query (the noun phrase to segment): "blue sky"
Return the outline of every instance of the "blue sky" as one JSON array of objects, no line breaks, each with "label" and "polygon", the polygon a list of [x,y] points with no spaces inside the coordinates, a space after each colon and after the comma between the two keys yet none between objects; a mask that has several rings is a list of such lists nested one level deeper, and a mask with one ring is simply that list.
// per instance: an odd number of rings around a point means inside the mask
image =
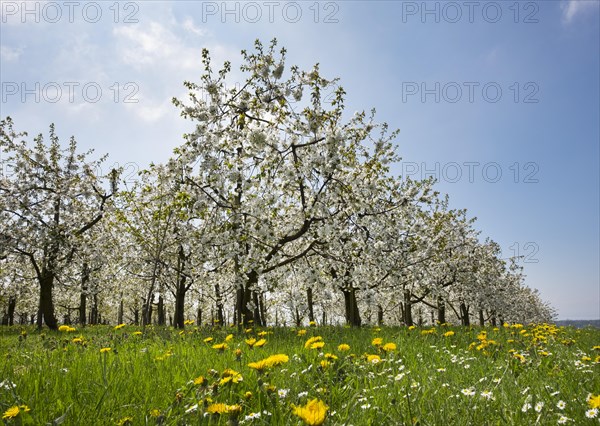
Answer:
[{"label": "blue sky", "polygon": [[251,49],[256,37],[266,42],[275,37],[288,49],[288,63],[307,68],[318,62],[325,77],[340,77],[347,94],[348,112],[376,107],[379,119],[402,131],[397,141],[402,161],[393,172],[414,177],[436,174],[439,190],[450,194],[452,206],[469,209],[483,235],[500,242],[504,256],[524,255],[526,282],[557,308],[561,319],[600,318],[599,184],[600,180],[599,1],[479,2],[227,2],[30,2],[0,1],[1,116],[12,115],[17,128],[38,134],[54,121],[63,140],[74,134],[82,148],[94,148],[98,154],[110,153],[107,169],[117,162],[133,180],[138,169],[167,158],[190,126],[170,103],[173,96],[185,98],[184,80],[199,81],[201,48],[209,48],[216,64],[228,60],[239,65],[240,49]]}]

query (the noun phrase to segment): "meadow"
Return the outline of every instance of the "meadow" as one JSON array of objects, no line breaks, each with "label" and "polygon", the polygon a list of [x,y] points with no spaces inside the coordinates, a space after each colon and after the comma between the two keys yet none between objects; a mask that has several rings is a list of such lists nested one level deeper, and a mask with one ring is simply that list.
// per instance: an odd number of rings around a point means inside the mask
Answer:
[{"label": "meadow", "polygon": [[533,325],[507,324],[496,328],[442,326],[432,327],[331,327],[279,328],[187,327],[185,331],[153,326],[143,328],[129,325],[74,327],[62,326],[58,332],[19,326],[0,327],[0,424],[127,425],[321,425],[544,425],[548,424],[597,425],[600,421],[600,329],[576,329],[545,324]]}]

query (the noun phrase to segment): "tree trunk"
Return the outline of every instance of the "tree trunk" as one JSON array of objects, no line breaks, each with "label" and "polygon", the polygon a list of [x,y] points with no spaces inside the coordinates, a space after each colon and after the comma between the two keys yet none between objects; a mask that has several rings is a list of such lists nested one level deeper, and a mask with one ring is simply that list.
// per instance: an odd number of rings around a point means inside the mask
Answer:
[{"label": "tree trunk", "polygon": [[260,308],[261,322],[263,326],[267,326],[267,317],[265,301],[264,293],[262,291],[259,296],[259,304]]},{"label": "tree trunk", "polygon": [[158,325],[160,326],[164,326],[166,322],[166,318],[164,304],[164,299],[162,294],[159,294],[158,305],[157,304]]},{"label": "tree trunk", "polygon": [[254,324],[258,326],[264,326],[263,322],[262,324],[262,319],[260,311],[260,305],[259,301],[258,292],[254,291],[252,291],[252,298],[254,307],[253,312],[253,314]]},{"label": "tree trunk", "polygon": [[446,323],[446,309],[445,302],[441,296],[438,296],[437,301],[437,308],[438,320],[439,324],[443,324]]},{"label": "tree trunk", "polygon": [[[57,330],[58,326],[57,321],[54,315],[53,294],[53,285],[55,276],[53,271],[44,268],[41,273],[40,280],[40,290],[39,311],[44,320],[45,324],[52,330]],[[42,325],[40,320],[38,320],[38,328],[41,329]]]},{"label": "tree trunk", "polygon": [[311,287],[308,287],[306,291],[308,308],[308,313],[309,321],[313,323],[315,322],[314,312],[313,297],[313,291]]},{"label": "tree trunk", "polygon": [[218,320],[220,325],[224,325],[224,308],[219,284],[215,284],[215,288],[214,286],[215,292],[216,308],[217,320]]},{"label": "tree trunk", "polygon": [[491,325],[494,327],[498,326],[497,325],[496,314],[496,312],[497,311],[493,310],[491,312],[491,319],[490,317]]},{"label": "tree trunk", "polygon": [[258,281],[258,275],[255,271],[251,271],[249,274],[245,285],[239,287],[236,293],[236,304],[237,318],[236,320],[238,327],[247,326],[253,318],[253,312],[248,308],[248,304],[252,299],[252,292],[251,290]]},{"label": "tree trunk", "polygon": [[412,309],[411,294],[410,290],[404,290],[403,295],[404,299],[403,306],[403,320],[405,325],[408,326],[412,326],[414,325],[412,317]]},{"label": "tree trunk", "polygon": [[352,287],[348,290],[344,289],[342,291],[344,295],[345,307],[345,312],[346,320],[347,324],[353,327],[361,327],[361,319],[357,304],[356,295],[356,290]]},{"label": "tree trunk", "polygon": [[201,326],[202,325],[202,321],[203,311],[201,307],[199,306],[198,305],[197,311],[197,315],[196,322],[197,326]]},{"label": "tree trunk", "polygon": [[122,298],[121,298],[118,311],[118,317],[117,321],[119,325],[120,324],[124,323],[124,302]]},{"label": "tree trunk", "polygon": [[7,318],[7,324],[11,327],[14,323],[14,315],[16,306],[16,302],[17,300],[15,296],[10,296],[9,299],[8,303]]},{"label": "tree trunk", "polygon": [[326,326],[327,324],[327,318],[325,309],[323,307],[322,312],[322,317],[321,324],[322,326]]},{"label": "tree trunk", "polygon": [[185,316],[184,312],[185,306],[185,297],[186,293],[185,282],[185,277],[182,277],[182,280],[177,288],[175,298],[175,302],[174,323],[176,328],[183,329],[184,327]]},{"label": "tree trunk", "polygon": [[381,326],[383,325],[384,318],[384,314],[383,307],[380,305],[377,306],[378,311],[377,318],[378,325]]},{"label": "tree trunk", "polygon": [[81,291],[80,295],[79,316],[79,321],[80,325],[84,326],[86,325],[87,315],[86,309],[87,307],[87,300],[88,284],[90,276],[89,275],[89,267],[86,261],[82,266]]},{"label": "tree trunk", "polygon": [[463,302],[460,303],[461,325],[466,326],[470,326],[470,321],[468,309],[467,305]]},{"label": "tree trunk", "polygon": [[134,322],[137,327],[139,324],[139,309],[135,308],[133,312],[134,314]]},{"label": "tree trunk", "polygon": [[482,328],[485,324],[484,313],[483,309],[479,309],[479,324]]}]

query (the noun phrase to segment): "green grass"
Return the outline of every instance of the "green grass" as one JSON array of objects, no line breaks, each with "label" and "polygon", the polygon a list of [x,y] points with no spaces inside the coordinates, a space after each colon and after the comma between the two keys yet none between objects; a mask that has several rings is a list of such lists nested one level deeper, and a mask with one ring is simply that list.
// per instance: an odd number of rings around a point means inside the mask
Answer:
[{"label": "green grass", "polygon": [[[542,327],[485,329],[488,335],[481,335],[482,328],[438,327],[433,334],[421,334],[426,329],[310,327],[302,337],[295,329],[281,328],[238,333],[235,328],[201,329],[190,327],[183,334],[168,328],[150,328],[94,326],[71,332],[38,332],[26,327],[0,327],[0,409],[3,414],[11,407],[26,405],[31,411],[3,420],[5,424],[47,424],[62,417],[64,425],[108,425],[113,424],[156,425],[204,424],[299,425],[303,422],[293,413],[292,404],[300,406],[317,397],[329,407],[325,425],[502,425],[557,424],[562,415],[568,418],[567,425],[598,425],[599,419],[586,417],[588,394],[600,395],[600,347],[600,330]],[[261,374],[246,365],[274,354],[287,354],[290,361]],[[238,404],[242,411],[238,414],[207,415],[205,409],[213,403]],[[250,349],[244,340],[261,331],[266,331],[267,344],[261,348]],[[242,374],[243,381],[218,385],[227,367]],[[304,349],[308,337],[323,336],[325,347],[321,350]],[[394,352],[386,352],[371,344],[375,337],[398,345]],[[223,342],[228,334],[234,334],[223,352],[212,348],[213,344]],[[326,352],[338,356],[327,368],[320,366]],[[369,363],[364,354],[380,354],[382,362]],[[349,352],[338,351],[341,342],[350,345]],[[199,376],[206,377],[203,386],[192,383]],[[244,420],[253,413],[262,413],[258,419]],[[556,407],[560,400],[567,404],[563,410]],[[236,357],[235,349],[242,349],[241,358]],[[443,336],[449,330],[456,332],[453,336]],[[203,341],[208,337],[215,339],[208,344]],[[481,396],[487,390],[493,398]],[[101,354],[100,348],[112,348]],[[523,356],[520,360],[511,350]],[[79,336],[83,342],[73,342]]]}]

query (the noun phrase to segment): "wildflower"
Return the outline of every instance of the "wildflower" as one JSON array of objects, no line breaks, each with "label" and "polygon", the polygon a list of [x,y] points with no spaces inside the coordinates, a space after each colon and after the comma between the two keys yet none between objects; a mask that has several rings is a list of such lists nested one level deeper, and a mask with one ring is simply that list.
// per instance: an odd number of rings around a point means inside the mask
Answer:
[{"label": "wildflower", "polygon": [[100,351],[102,353],[106,353],[112,350],[111,349],[110,347],[104,347],[106,348],[101,348]]},{"label": "wildflower", "polygon": [[445,332],[443,335],[445,337],[450,337],[456,334],[455,333],[455,332],[450,330],[450,331]]},{"label": "wildflower", "polygon": [[132,333],[133,335],[138,336],[144,334],[140,331],[136,331]]},{"label": "wildflower", "polygon": [[194,385],[202,385],[204,384],[206,380],[203,376],[200,376],[195,379],[194,380]]},{"label": "wildflower", "polygon": [[312,399],[304,406],[298,406],[292,405],[293,413],[306,423],[305,424],[312,426],[318,426],[323,424],[325,420],[326,414],[329,407],[322,401],[317,399]]},{"label": "wildflower", "polygon": [[245,342],[249,347],[253,347],[256,342],[256,339],[254,338],[249,338],[251,339],[246,339]]},{"label": "wildflower", "polygon": [[[68,332],[70,327],[67,325],[62,325],[60,326],[59,326],[58,330],[62,332]],[[17,408],[18,410],[18,407]]]},{"label": "wildflower", "polygon": [[416,328],[416,326],[412,325],[407,328],[410,330],[412,330]]},{"label": "wildflower", "polygon": [[395,351],[397,347],[396,344],[392,343],[386,343],[382,348],[384,351],[389,352]]},{"label": "wildflower", "polygon": [[371,404],[363,404],[365,405],[361,405],[360,408],[364,410],[370,408],[371,406]]},{"label": "wildflower", "polygon": [[481,396],[486,399],[494,399],[492,392],[487,390],[480,393]]},{"label": "wildflower", "polygon": [[152,409],[149,414],[150,414],[151,417],[155,417],[156,418],[160,416],[161,414],[160,410],[158,409]]},{"label": "wildflower", "polygon": [[228,348],[228,345],[225,343],[219,343],[221,344],[216,344],[212,346],[212,348],[221,351],[223,351]]},{"label": "wildflower", "polygon": [[118,330],[126,326],[124,325],[126,324],[122,323],[114,327],[114,330]]},{"label": "wildflower", "polygon": [[230,334],[226,336],[225,341],[226,342],[228,342],[232,340],[233,338],[233,334]]},{"label": "wildflower", "polygon": [[242,355],[242,351],[240,349],[236,349],[234,352],[235,355],[237,360],[239,361],[240,360]]},{"label": "wildflower", "polygon": [[29,407],[25,405],[20,405],[22,406],[14,406],[7,409],[4,413],[2,419],[11,419],[16,417],[22,412],[26,412],[30,411]]},{"label": "wildflower", "polygon": [[80,337],[77,337],[72,339],[72,342],[76,344],[78,343],[82,343],[83,341],[84,340]]},{"label": "wildflower", "polygon": [[598,409],[597,408],[593,408],[586,411],[585,414],[587,418],[594,418],[596,417],[598,413]]},{"label": "wildflower", "polygon": [[346,351],[350,350],[350,346],[346,344],[341,344],[338,346],[338,350],[341,351]]},{"label": "wildflower", "polygon": [[258,371],[262,371],[266,369],[271,367],[280,365],[289,361],[289,357],[284,354],[275,354],[265,359],[255,362],[249,363],[248,366]]},{"label": "wildflower", "polygon": [[535,404],[534,410],[538,413],[540,413],[541,412],[544,405],[544,402],[540,401]]},{"label": "wildflower", "polygon": [[206,408],[206,412],[210,414],[239,414],[242,409],[240,405],[236,404],[232,405],[228,405],[223,403],[213,403]]},{"label": "wildflower", "polygon": [[229,382],[236,383],[240,383],[238,382],[243,381],[243,378],[241,374],[234,370],[229,368],[224,370],[221,376],[224,377],[219,381],[219,386],[221,386]]},{"label": "wildflower", "polygon": [[288,393],[289,393],[289,389],[280,389],[279,388],[278,393],[279,398],[283,398],[287,397]]},{"label": "wildflower", "polygon": [[264,346],[267,342],[265,339],[261,339],[259,340],[255,343],[254,343],[253,347],[260,347]]},{"label": "wildflower", "polygon": [[320,366],[324,369],[330,366],[331,364],[332,363],[327,360],[321,360],[320,362]]},{"label": "wildflower", "polygon": [[522,412],[526,412],[533,407],[532,406],[530,403],[526,402],[527,403],[524,403],[521,409]]},{"label": "wildflower", "polygon": [[593,409],[600,408],[600,394],[598,395],[589,395],[587,401],[590,408]]},{"label": "wildflower", "polygon": [[367,362],[375,364],[379,363],[381,360],[380,356],[378,355],[367,355]]},{"label": "wildflower", "polygon": [[375,338],[374,340],[373,338],[372,345],[374,346],[378,346],[382,345],[383,341],[382,338]]},{"label": "wildflower", "polygon": [[302,330],[298,330],[297,335],[298,336],[303,336],[308,332],[304,329],[300,329]]},{"label": "wildflower", "polygon": [[310,349],[320,349],[324,347],[325,343],[326,342],[320,341],[319,341],[311,344]]},{"label": "wildflower", "polygon": [[560,400],[559,400],[556,405],[558,409],[563,410],[565,407],[566,409],[566,403],[564,401]]},{"label": "wildflower", "polygon": [[309,324],[309,326],[314,327],[316,326],[316,322],[314,321],[310,321]]},{"label": "wildflower", "polygon": [[461,390],[461,393],[466,396],[473,396],[475,395],[475,391],[474,388],[465,388]]},{"label": "wildflower", "polygon": [[446,368],[439,368],[438,367],[437,372],[445,372],[446,370]]},{"label": "wildflower", "polygon": [[337,360],[339,358],[335,355],[330,353],[327,353],[323,356],[327,359],[333,360]]},{"label": "wildflower", "polygon": [[132,423],[133,419],[132,417],[128,416],[119,420],[116,424],[118,426],[122,426],[127,425]]},{"label": "wildflower", "polygon": [[309,338],[305,343],[305,349],[309,349],[313,343],[323,341],[323,338],[320,336],[316,336]]},{"label": "wildflower", "polygon": [[245,391],[244,398],[248,400],[252,398],[253,395],[252,392],[248,391],[246,393]]},{"label": "wildflower", "polygon": [[262,331],[256,334],[260,337],[263,337],[267,335],[269,333],[266,331]]},{"label": "wildflower", "polygon": [[209,342],[213,341],[213,338],[212,337],[208,337],[203,340],[206,343],[211,343]]},{"label": "wildflower", "polygon": [[566,424],[569,419],[569,418],[563,415],[561,415],[558,420],[557,423],[560,424]]}]

